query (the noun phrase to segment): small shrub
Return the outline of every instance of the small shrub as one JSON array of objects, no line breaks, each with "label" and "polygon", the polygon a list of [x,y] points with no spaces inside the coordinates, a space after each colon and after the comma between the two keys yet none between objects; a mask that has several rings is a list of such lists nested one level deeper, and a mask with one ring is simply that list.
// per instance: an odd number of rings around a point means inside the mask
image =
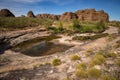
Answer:
[{"label": "small shrub", "polygon": [[78,77],[83,78],[87,78],[88,76],[86,71],[84,70],[77,70],[76,72],[75,70],[75,75]]},{"label": "small shrub", "polygon": [[81,63],[77,64],[77,69],[84,70],[85,70],[87,66],[86,65],[85,63]]},{"label": "small shrub", "polygon": [[101,80],[117,80],[112,76],[106,75],[102,75]]},{"label": "small shrub", "polygon": [[73,60],[80,60],[80,56],[79,56],[75,54],[71,56],[70,59]]},{"label": "small shrub", "polygon": [[60,59],[56,58],[54,60],[53,58],[52,65],[55,66],[60,65],[62,63]]},{"label": "small shrub", "polygon": [[104,56],[108,58],[109,57],[113,57],[114,59],[117,55],[113,52],[107,52],[109,53],[105,53]]},{"label": "small shrub", "polygon": [[94,66],[95,65],[99,65],[103,64],[106,60],[104,56],[100,54],[95,54],[92,61],[91,61],[89,65],[90,65],[90,67]]},{"label": "small shrub", "polygon": [[87,74],[88,72],[88,77],[95,78],[96,79],[100,77],[101,75],[101,71],[95,68],[90,68],[89,70],[88,68]]},{"label": "small shrub", "polygon": [[74,32],[80,32],[82,26],[80,24],[79,20],[76,19],[72,21],[72,25],[69,25],[70,30],[72,30]]}]

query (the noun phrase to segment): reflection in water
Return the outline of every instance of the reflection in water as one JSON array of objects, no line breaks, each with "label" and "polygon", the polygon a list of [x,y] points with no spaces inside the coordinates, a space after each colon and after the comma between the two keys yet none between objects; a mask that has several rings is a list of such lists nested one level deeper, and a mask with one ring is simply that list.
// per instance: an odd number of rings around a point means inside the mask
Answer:
[{"label": "reflection in water", "polygon": [[38,43],[35,45],[36,44],[31,45],[31,48],[30,45],[27,49],[27,47],[23,49],[22,48],[18,48],[20,49],[16,51],[19,51],[26,55],[31,56],[41,56],[53,54],[60,52],[63,52],[71,47],[73,46],[71,46],[60,44],[56,44],[51,42],[45,41],[41,41],[43,42]]},{"label": "reflection in water", "polygon": [[71,47],[72,46],[68,46],[60,44],[56,44],[48,42],[44,41],[46,42],[42,42],[42,43],[32,47],[22,52],[23,53],[27,55],[34,56],[41,56],[46,55],[53,54],[57,52],[62,52]]}]

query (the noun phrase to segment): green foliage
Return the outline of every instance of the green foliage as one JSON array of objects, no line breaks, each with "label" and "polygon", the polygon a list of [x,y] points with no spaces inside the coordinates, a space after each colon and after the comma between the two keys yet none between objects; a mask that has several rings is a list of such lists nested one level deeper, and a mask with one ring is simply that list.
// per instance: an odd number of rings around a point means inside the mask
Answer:
[{"label": "green foliage", "polygon": [[56,58],[54,60],[53,58],[52,65],[55,66],[60,65],[62,63],[60,59]]},{"label": "green foliage", "polygon": [[98,22],[96,26],[98,30],[102,31],[101,32],[105,30],[107,28],[105,23],[103,21],[99,21],[101,22]]},{"label": "green foliage", "polygon": [[83,41],[88,40],[93,40],[103,37],[105,37],[109,34],[105,33],[101,33],[103,34],[99,34],[92,36],[77,36],[73,37],[73,40],[79,40]]},{"label": "green foliage", "polygon": [[53,22],[52,20],[46,19],[33,18],[23,17],[15,17],[17,18],[9,17],[3,17],[5,18],[0,17],[0,28],[14,29],[19,29],[29,27],[35,27],[39,25],[43,25],[47,27],[51,26]]},{"label": "green foliage", "polygon": [[84,33],[88,32],[91,33],[93,32],[96,33],[104,31],[107,27],[104,22],[100,21],[101,22],[81,22],[81,26],[82,26],[81,28],[81,32]]},{"label": "green foliage", "polygon": [[74,30],[78,32],[80,31],[81,27],[81,26],[78,20],[73,20],[73,27],[72,25],[73,29]]},{"label": "green foliage", "polygon": [[80,60],[81,59],[79,55],[74,54],[75,55],[73,55],[69,58],[72,60]]},{"label": "green foliage", "polygon": [[102,75],[101,80],[116,80],[113,76],[107,75]]},{"label": "green foliage", "polygon": [[101,75],[101,71],[95,68],[90,68],[89,70],[88,68],[87,74],[88,72],[88,77],[95,78],[96,79],[100,77]]}]

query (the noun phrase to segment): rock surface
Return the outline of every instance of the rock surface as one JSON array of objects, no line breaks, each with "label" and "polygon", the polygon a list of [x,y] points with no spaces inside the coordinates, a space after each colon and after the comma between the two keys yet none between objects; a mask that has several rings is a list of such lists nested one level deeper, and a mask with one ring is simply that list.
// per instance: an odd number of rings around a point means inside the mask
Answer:
[{"label": "rock surface", "polygon": [[0,17],[15,17],[14,14],[7,9],[1,9],[0,12]]},{"label": "rock surface", "polygon": [[67,20],[77,19],[77,15],[74,13],[70,12],[66,12],[64,13],[60,16],[60,20],[64,20],[62,21]]},{"label": "rock surface", "polygon": [[94,9],[87,9],[85,10],[79,10],[75,12],[77,15],[79,20],[84,21],[102,21],[100,20],[107,22],[109,21],[109,15],[102,10],[101,11],[97,11]]},{"label": "rock surface", "polygon": [[35,17],[39,18],[43,18],[41,19],[46,18],[56,20],[66,21],[74,19],[79,19],[81,21],[101,21],[108,22],[109,20],[109,15],[102,10],[98,11],[97,11],[94,9],[86,9],[84,10],[79,10],[75,12],[66,12],[60,15],[46,14],[39,14]]},{"label": "rock surface", "polygon": [[33,12],[32,11],[28,11],[27,16],[28,17],[34,18],[35,16]]},{"label": "rock surface", "polygon": [[57,20],[59,19],[59,15],[49,14],[39,14],[35,16],[38,18],[45,19],[46,18],[50,19]]}]

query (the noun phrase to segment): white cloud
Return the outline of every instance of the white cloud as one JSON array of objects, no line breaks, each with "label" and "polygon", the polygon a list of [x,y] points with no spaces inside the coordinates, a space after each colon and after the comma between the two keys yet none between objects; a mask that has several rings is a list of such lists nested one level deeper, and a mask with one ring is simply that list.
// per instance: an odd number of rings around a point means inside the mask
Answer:
[{"label": "white cloud", "polygon": [[38,2],[45,1],[43,0],[13,0],[11,1],[20,2],[28,2],[29,3]]},{"label": "white cloud", "polygon": [[12,1],[25,3],[33,3],[40,2],[49,1],[55,3],[59,5],[59,4],[62,5],[68,4],[73,2],[74,1],[76,0],[10,0]]}]

